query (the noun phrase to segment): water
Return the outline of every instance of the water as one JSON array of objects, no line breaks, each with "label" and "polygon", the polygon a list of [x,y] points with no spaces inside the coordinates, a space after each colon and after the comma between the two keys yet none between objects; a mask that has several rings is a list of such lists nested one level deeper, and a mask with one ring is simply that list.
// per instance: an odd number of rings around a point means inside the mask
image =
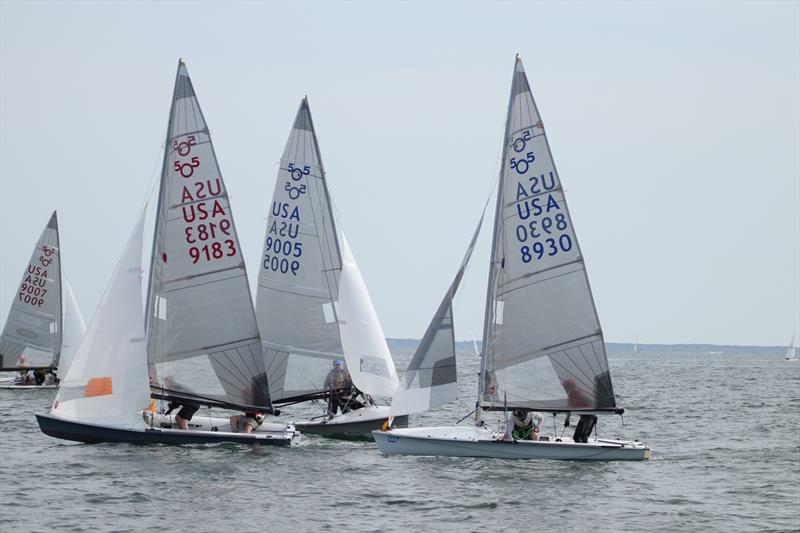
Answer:
[{"label": "water", "polygon": [[[653,354],[610,354],[610,364],[620,405],[626,406],[625,426],[614,416],[600,419],[600,436],[640,438],[653,448],[652,461],[593,463],[381,456],[373,444],[305,437],[299,446],[287,449],[233,445],[185,446],[82,445],[50,438],[39,431],[32,413],[46,411],[56,391],[0,391],[0,531],[180,530],[361,531],[598,530],[662,530],[747,531],[800,529],[800,364],[765,355]],[[451,424],[472,409],[477,363],[473,355],[461,354],[461,404],[412,418],[412,424]],[[320,407],[312,406],[293,411],[299,415],[317,415]],[[403,369],[410,353],[398,353],[398,367]],[[546,419],[544,434],[552,433],[552,421]]]}]

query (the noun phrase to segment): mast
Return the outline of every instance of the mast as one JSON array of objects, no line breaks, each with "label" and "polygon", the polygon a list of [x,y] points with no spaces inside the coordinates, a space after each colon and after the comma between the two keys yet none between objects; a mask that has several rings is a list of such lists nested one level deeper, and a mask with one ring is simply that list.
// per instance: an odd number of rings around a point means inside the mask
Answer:
[{"label": "mast", "polygon": [[53,222],[55,233],[56,259],[58,263],[58,278],[55,280],[58,286],[58,305],[56,310],[57,326],[54,342],[54,356],[51,365],[52,370],[58,368],[60,360],[62,348],[64,318],[63,313],[63,276],[61,260],[60,235],[58,228],[57,211],[53,211],[51,221]]},{"label": "mast", "polygon": [[169,144],[171,136],[172,123],[181,65],[183,65],[183,61],[181,57],[177,65],[174,85],[164,143],[164,152],[162,160],[162,167],[158,190],[158,197],[156,205],[156,217],[153,230],[153,239],[150,257],[150,263],[151,267],[149,272],[145,313],[145,325],[148,350],[150,346],[150,330],[149,323],[154,310],[153,289],[154,266],[156,259],[157,241],[159,224],[161,219],[162,199],[164,189],[167,175],[167,162],[170,149]]},{"label": "mast", "polygon": [[[513,75],[507,110],[507,117],[504,129],[501,163],[499,172],[496,207],[495,212],[488,279],[482,345],[480,360],[480,368],[478,384],[478,403],[484,394],[486,353],[494,347],[490,344],[491,323],[494,319],[494,286],[497,268],[502,268],[503,257],[497,258],[497,247],[502,220],[502,212],[503,194],[505,182],[505,169],[507,154],[507,149],[511,119],[512,105],[515,93],[516,75]],[[518,54],[515,57],[514,72],[521,61]],[[479,411],[476,409],[476,416]]]}]

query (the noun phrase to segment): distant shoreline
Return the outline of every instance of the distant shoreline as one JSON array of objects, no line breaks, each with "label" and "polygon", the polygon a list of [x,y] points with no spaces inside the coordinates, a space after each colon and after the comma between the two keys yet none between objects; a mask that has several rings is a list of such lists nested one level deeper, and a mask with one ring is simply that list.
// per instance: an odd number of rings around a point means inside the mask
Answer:
[{"label": "distant shoreline", "polygon": [[[639,343],[640,353],[706,353],[710,355],[723,354],[785,354],[787,346],[749,346],[705,344],[647,344]],[[415,350],[419,343],[420,339],[406,339],[386,338],[390,349],[396,349]],[[635,343],[626,343],[606,342],[607,351],[614,353],[636,353],[634,349]],[[456,341],[456,349],[461,352],[474,350],[473,341]],[[481,341],[476,341],[479,350],[481,345]]]}]

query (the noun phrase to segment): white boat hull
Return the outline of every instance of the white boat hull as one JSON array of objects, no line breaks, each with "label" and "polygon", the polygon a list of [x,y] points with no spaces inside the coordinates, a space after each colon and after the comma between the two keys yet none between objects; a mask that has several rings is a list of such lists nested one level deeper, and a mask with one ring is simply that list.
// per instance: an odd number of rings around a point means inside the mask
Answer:
[{"label": "white boat hull", "polygon": [[[199,431],[226,432],[231,432],[230,418],[202,416],[196,414],[189,423],[189,429]],[[275,422],[265,421],[252,433],[281,435],[291,438],[300,435],[294,425],[280,422]],[[153,425],[158,428],[176,428],[174,420],[174,414],[155,414],[153,420]]]},{"label": "white boat hull", "polygon": [[54,390],[59,388],[59,385],[21,385],[13,384],[13,382],[0,382],[0,389],[11,389],[30,390],[37,389]]},{"label": "white boat hull", "polygon": [[[369,406],[342,414],[338,414],[329,420],[322,418],[318,420],[301,421],[295,422],[295,428],[304,433],[315,434],[323,436],[345,438],[361,438],[370,439],[372,431],[381,429],[390,415],[390,406]],[[394,424],[402,427],[408,424],[408,416],[396,417]]]},{"label": "white boat hull", "polygon": [[387,431],[373,431],[373,436],[381,452],[385,454],[466,457],[478,457],[512,459],[596,460],[645,460],[650,458],[650,450],[638,441],[598,440],[591,440],[587,443],[576,443],[572,442],[505,440],[487,429],[476,427],[424,427],[420,428],[394,429]]}]

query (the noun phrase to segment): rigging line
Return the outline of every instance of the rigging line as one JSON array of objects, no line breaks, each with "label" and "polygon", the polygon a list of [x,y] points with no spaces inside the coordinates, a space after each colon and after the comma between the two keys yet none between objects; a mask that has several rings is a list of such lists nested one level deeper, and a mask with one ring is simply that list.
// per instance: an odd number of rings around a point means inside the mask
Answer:
[{"label": "rigging line", "polygon": [[[190,78],[187,75],[187,82],[189,87],[191,87],[193,96],[184,99],[189,100],[193,100],[192,104],[190,107],[196,130],[199,123],[197,115],[197,111],[200,110],[200,119],[204,127],[208,129],[205,119],[200,108],[199,100],[195,92]],[[210,145],[212,144],[210,132],[208,130],[208,141]],[[217,168],[219,174],[219,168],[215,157],[214,160]],[[188,126],[185,130],[188,131]],[[213,147],[212,152],[213,154]]]},{"label": "rigging line", "polygon": [[[596,375],[593,380],[591,375],[590,377],[578,364],[577,365],[570,355],[566,350],[562,350],[559,352],[563,353],[573,366],[577,368],[583,376],[585,378],[590,382],[594,381],[596,383]],[[583,354],[580,346],[578,346],[579,351],[583,357],[589,368],[593,370],[590,363]],[[590,390],[595,390],[594,384],[588,388]],[[574,377],[578,378],[577,375],[570,372]],[[549,356],[552,360],[553,356]],[[583,380],[580,381],[584,384]]]},{"label": "rigging line", "polygon": [[[327,262],[334,272],[332,281],[336,282],[335,269],[344,267],[341,255],[341,250],[332,250],[332,242],[338,242],[336,234],[337,228],[333,212],[332,198],[327,188],[327,177],[320,158],[318,158],[319,148],[313,124],[310,120],[311,126],[312,162],[318,162],[321,178],[313,180],[317,198],[321,208],[320,219],[322,226],[322,231],[314,225],[318,240],[317,245],[323,259],[324,279],[328,291],[329,299],[333,306],[333,311],[337,324],[337,335],[341,345],[341,332],[338,324],[339,320],[334,300],[334,292],[332,288],[331,277],[327,273],[324,252],[320,232],[325,236],[325,246],[327,250]],[[309,204],[314,214],[314,203],[309,197]],[[339,291],[337,285],[335,293],[338,299]],[[310,119],[310,108],[306,109]],[[316,216],[313,217],[316,223]]]},{"label": "rigging line", "polygon": [[[602,385],[601,385],[610,400],[611,399],[615,405],[616,401],[613,390],[613,384],[611,380],[610,370],[608,366],[607,359],[604,368],[601,364],[600,368],[602,372],[608,375],[608,379],[607,382],[611,389],[606,388],[606,380],[601,381]],[[600,364],[599,358],[596,351],[594,347],[594,341],[590,345],[595,355],[595,357],[598,361],[598,364]],[[603,337],[604,336],[600,335],[600,342],[603,343]]]},{"label": "rigging line", "polygon": [[[221,352],[217,352],[209,355],[218,364],[233,378],[236,378],[234,370],[243,378],[239,381],[238,385],[247,387],[252,376],[248,376],[246,369],[242,370],[236,362],[243,359],[237,348],[232,349],[226,349]],[[231,366],[227,366],[218,354],[225,357]],[[238,357],[235,359],[228,354],[229,351],[233,351]],[[222,380],[221,376],[217,375],[218,379]],[[229,384],[233,385],[235,384],[228,381]]]},{"label": "rigging line", "polygon": [[[273,377],[270,374],[273,366],[276,362],[278,358],[279,354],[286,353],[287,358],[289,353],[267,348],[266,349],[267,352],[274,352],[276,356],[270,356],[265,353],[265,359],[269,358],[269,362],[268,366],[265,366],[265,371],[269,377]],[[262,350],[265,350],[264,344],[262,339]]]},{"label": "rigging line", "polygon": [[587,387],[581,392],[588,392],[593,390],[593,386],[586,383],[578,376],[574,374],[559,361],[548,356],[551,362],[563,369],[566,373],[577,380],[583,387]]}]

